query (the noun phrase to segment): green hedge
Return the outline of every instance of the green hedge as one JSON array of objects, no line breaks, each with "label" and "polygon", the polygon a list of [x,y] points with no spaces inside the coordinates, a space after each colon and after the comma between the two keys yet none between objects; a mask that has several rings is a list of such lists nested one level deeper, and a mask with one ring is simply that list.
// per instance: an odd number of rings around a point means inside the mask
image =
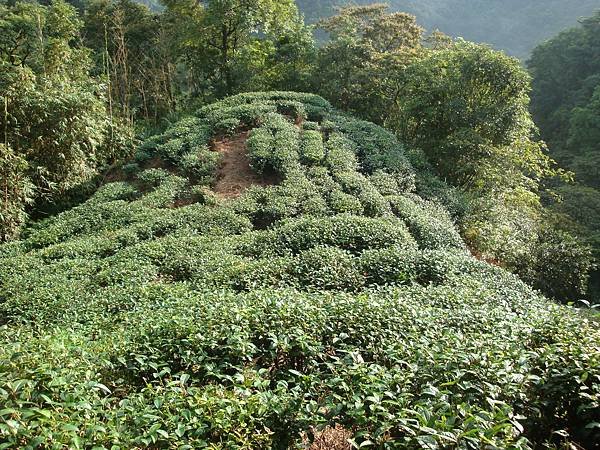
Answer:
[{"label": "green hedge", "polygon": [[[598,399],[599,354],[594,345],[599,330],[592,323],[534,296],[510,297],[511,303],[489,302],[482,288],[485,281],[470,281],[458,287],[409,287],[362,294],[302,294],[295,290],[255,291],[245,295],[192,290],[184,285],[163,285],[118,291],[137,307],[120,313],[121,321],[92,338],[85,330],[54,329],[34,338],[24,330],[0,328],[2,370],[0,376],[4,420],[0,429],[4,442],[13,445],[24,442],[42,445],[151,446],[244,446],[269,448],[301,442],[300,432],[310,427],[338,423],[352,431],[357,445],[370,441],[379,448],[420,448],[424,446],[478,448],[482,443],[500,448],[532,448],[524,436],[543,442],[558,428],[583,442],[593,442],[595,430],[584,426],[594,420],[594,404]],[[69,366],[54,363],[68,359]],[[12,415],[15,409],[25,414]],[[105,293],[113,301],[117,296]]]},{"label": "green hedge", "polygon": [[295,253],[321,245],[328,245],[335,246],[354,253],[358,253],[369,248],[379,248],[397,244],[407,248],[416,248],[416,243],[401,220],[390,218],[370,218],[361,216],[343,215],[338,215],[331,217],[304,217],[284,221],[277,228],[253,235],[246,241],[240,241],[239,250],[242,254],[254,256],[276,252],[282,254]]},{"label": "green hedge", "polygon": [[393,212],[405,221],[411,233],[415,238],[419,244],[420,248],[427,249],[448,249],[453,248],[460,249],[464,249],[465,245],[452,219],[443,207],[435,203],[423,200],[417,197],[397,196],[389,197]]},{"label": "green hedge", "polygon": [[309,131],[311,130],[303,132],[301,140],[301,153],[303,162],[308,165],[321,163],[325,157],[325,151],[323,143],[323,138],[320,132],[316,131]]}]

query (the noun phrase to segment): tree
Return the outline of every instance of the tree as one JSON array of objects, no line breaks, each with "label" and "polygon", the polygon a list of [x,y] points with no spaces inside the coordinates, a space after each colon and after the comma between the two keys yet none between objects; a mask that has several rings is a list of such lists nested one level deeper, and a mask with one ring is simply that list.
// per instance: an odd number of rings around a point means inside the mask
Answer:
[{"label": "tree", "polygon": [[[552,209],[566,217],[565,224],[592,247],[597,261],[600,256],[600,222],[596,219],[600,206],[600,95],[600,11],[593,16],[581,21],[580,26],[565,31],[535,49],[528,63],[528,67],[533,77],[532,103],[531,108],[542,137],[547,140],[551,154],[561,164],[575,173],[576,185],[559,185],[556,189],[562,198],[562,202],[551,204]],[[600,270],[592,275],[591,285],[595,287],[594,297],[600,298]]]},{"label": "tree", "polygon": [[[544,143],[536,139],[534,123],[528,110],[530,78],[518,61],[488,47],[459,40],[453,41],[437,32],[425,37],[412,16],[400,13],[388,14],[385,5],[344,8],[335,16],[320,23],[332,39],[320,50],[315,87],[336,105],[386,126],[397,133],[410,149],[416,165],[433,172],[458,190],[467,206],[457,218],[463,234],[473,251],[485,259],[493,261],[517,273],[533,285],[543,288],[549,296],[581,296],[591,264],[588,249],[555,224],[539,198],[547,179],[565,175],[547,154]],[[559,254],[575,272],[567,277],[565,268],[550,260]],[[448,196],[438,191],[432,193],[435,199],[448,202]]]},{"label": "tree", "polygon": [[463,234],[472,249],[487,259],[498,262],[550,296],[572,300],[584,295],[592,263],[589,249],[564,228],[543,205],[540,196],[551,178],[568,179],[567,174],[549,157],[544,143],[536,138],[536,128],[528,110],[530,79],[517,60],[482,45],[459,41],[452,45],[434,48],[404,70],[404,84],[388,123],[407,143],[424,151],[439,175],[461,189],[470,199],[470,210],[460,222]]},{"label": "tree", "polygon": [[130,0],[96,0],[89,3],[84,14],[85,25],[83,32],[85,44],[94,50],[95,72],[107,79],[111,104],[131,123],[138,119],[149,120],[156,123],[164,116],[174,111],[176,107],[177,87],[175,81],[175,58],[170,55],[163,16],[152,12],[145,6]]},{"label": "tree", "polygon": [[165,0],[173,44],[179,56],[191,69],[196,80],[197,89],[205,91],[210,90],[218,97],[224,96],[243,89],[244,79],[244,64],[248,64],[248,58],[244,55],[252,45],[262,40],[274,40],[292,28],[297,21],[298,15],[297,9],[293,0],[208,0],[198,2],[194,0]]},{"label": "tree", "polygon": [[318,67],[316,73],[315,89],[339,107],[356,113],[378,123],[383,123],[398,95],[402,81],[403,70],[418,57],[422,49],[421,43],[423,30],[416,23],[415,17],[404,13],[387,13],[387,5],[375,4],[370,6],[342,8],[336,16],[320,22],[320,27],[329,33],[331,39],[319,52]]},{"label": "tree", "polygon": [[571,127],[574,108],[586,108],[600,85],[600,11],[597,14],[582,21],[580,26],[563,32],[554,38],[542,44],[535,49],[527,65],[533,78],[531,110],[542,136],[548,143],[553,155],[561,164],[570,165],[573,150],[577,151],[578,142],[569,147],[568,143],[572,132],[578,132],[579,126]]},{"label": "tree", "polygon": [[[460,36],[470,41],[488,43],[494,47],[520,59],[526,59],[537,44],[550,38],[563,29],[574,26],[579,18],[591,15],[599,7],[598,0],[580,0],[574,1],[554,0],[386,0],[392,10],[406,12],[419,18],[419,23],[429,29],[439,29],[452,36]],[[368,5],[375,0],[297,0],[299,8],[306,16],[308,22],[312,23],[335,14],[336,7],[348,5]],[[321,35],[322,40],[326,39],[326,35]]]},{"label": "tree", "polygon": [[2,169],[5,185],[2,219],[3,237],[13,235],[18,225],[23,221],[26,205],[32,200],[55,199],[68,190],[91,178],[100,166],[121,155],[123,151],[122,130],[107,112],[104,86],[89,75],[89,50],[79,45],[79,31],[82,26],[74,8],[60,0],[56,0],[48,7],[29,3],[16,3],[13,7],[0,6],[3,19],[0,23],[0,90],[2,94],[3,112],[0,116],[0,128],[3,132]]},{"label": "tree", "polygon": [[584,184],[596,188],[600,188],[600,82],[586,106],[576,107],[572,110],[569,122],[569,135],[566,145],[570,162],[569,166],[577,175],[578,180]]},{"label": "tree", "polygon": [[454,184],[470,190],[514,189],[522,186],[536,190],[542,178],[554,175],[553,163],[545,153],[543,144],[533,139],[535,127],[528,110],[529,77],[517,60],[482,45],[460,41],[451,46],[428,52],[404,71],[402,90],[387,122],[407,142],[422,149],[436,166],[439,173]]},{"label": "tree", "polygon": [[14,238],[20,227],[25,221],[27,217],[25,207],[33,201],[33,187],[26,174],[28,166],[27,161],[23,158],[15,154],[11,148],[5,144],[0,144],[0,243]]},{"label": "tree", "polygon": [[256,80],[256,90],[274,89],[288,91],[308,92],[312,90],[311,82],[314,73],[317,54],[317,48],[313,36],[313,28],[305,26],[303,20],[299,17],[291,22],[289,27],[276,36],[270,43],[272,47],[268,49],[258,71],[258,76],[254,75]]}]

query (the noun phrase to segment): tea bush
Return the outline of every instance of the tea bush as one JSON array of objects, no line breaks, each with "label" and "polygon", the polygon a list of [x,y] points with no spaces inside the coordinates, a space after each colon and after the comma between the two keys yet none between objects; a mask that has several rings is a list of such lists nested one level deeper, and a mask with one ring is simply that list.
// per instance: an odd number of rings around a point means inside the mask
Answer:
[{"label": "tea bush", "polygon": [[332,133],[326,143],[326,149],[325,162],[330,171],[334,173],[343,172],[350,172],[358,170],[358,162],[355,156],[353,145],[353,142],[340,133]]},{"label": "tea bush", "polygon": [[329,196],[329,205],[333,212],[338,213],[346,213],[360,215],[365,211],[359,199],[355,197],[340,190],[333,190]]},{"label": "tea bush", "polygon": [[416,243],[401,220],[393,218],[378,219],[360,216],[344,215],[319,218],[310,216],[285,221],[276,228],[265,232],[253,234],[253,238],[247,241],[240,241],[239,252],[249,256],[257,256],[274,252],[285,254],[289,253],[294,254],[321,245],[332,245],[356,253],[371,248],[380,248],[392,245],[401,245],[409,248],[416,247]]},{"label": "tea bush", "polygon": [[454,248],[465,248],[464,243],[457,230],[451,218],[444,208],[437,204],[416,197],[412,198],[405,196],[393,196],[390,201],[392,209],[397,216],[403,219],[409,228],[412,234],[417,240],[422,248],[431,249]]},{"label": "tea bush", "polygon": [[317,289],[330,290],[344,290],[355,291],[359,290],[363,283],[363,277],[359,269],[355,263],[353,255],[349,252],[336,247],[318,246],[301,252],[293,263],[292,274],[297,279],[300,286],[310,286]]},{"label": "tea bush", "polygon": [[340,184],[342,188],[345,192],[354,196],[358,199],[363,207],[365,215],[373,217],[389,214],[391,211],[389,203],[369,181],[364,175],[356,172],[341,172],[336,174],[336,179]]},{"label": "tea bush", "polygon": [[304,164],[320,164],[325,156],[325,152],[323,144],[323,136],[317,131],[305,131],[302,136],[301,151]]},{"label": "tea bush", "polygon": [[[0,448],[174,448],[271,449],[303,448],[326,426],[344,427],[356,448],[564,449],[598,448],[600,399],[600,323],[594,311],[561,306],[546,299],[515,276],[471,256],[453,224],[461,209],[461,198],[418,166],[418,156],[406,151],[393,135],[374,125],[338,114],[325,100],[313,95],[278,92],[241,94],[206,107],[140,146],[130,171],[105,184],[82,204],[27,226],[19,241],[0,245]],[[277,171],[274,186],[252,186],[236,199],[224,199],[210,189],[220,160],[211,143],[239,130],[249,131],[247,150],[255,171]],[[548,277],[564,273],[568,249],[549,245],[538,249],[546,257]]]},{"label": "tea bush", "polygon": [[295,126],[283,117],[277,114],[267,114],[264,118],[264,123],[259,127],[254,129],[248,141],[248,154],[250,158],[252,166],[258,173],[263,173],[268,170],[272,170],[284,176],[298,168],[299,160],[299,142],[298,131]]}]

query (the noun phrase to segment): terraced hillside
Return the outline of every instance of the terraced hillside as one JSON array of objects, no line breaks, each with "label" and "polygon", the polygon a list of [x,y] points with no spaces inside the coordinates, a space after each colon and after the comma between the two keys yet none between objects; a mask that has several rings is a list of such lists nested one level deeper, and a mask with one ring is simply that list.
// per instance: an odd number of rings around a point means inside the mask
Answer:
[{"label": "terraced hillside", "polygon": [[22,240],[0,246],[0,448],[203,448],[224,449],[347,448],[351,445],[375,448],[598,448],[600,389],[600,328],[597,317],[547,301],[507,272],[471,257],[452,221],[452,191],[430,173],[422,155],[406,150],[383,128],[340,114],[318,96],[290,93],[241,94],[205,108],[140,147],[134,159],[107,174],[105,184],[83,204],[28,227]]}]

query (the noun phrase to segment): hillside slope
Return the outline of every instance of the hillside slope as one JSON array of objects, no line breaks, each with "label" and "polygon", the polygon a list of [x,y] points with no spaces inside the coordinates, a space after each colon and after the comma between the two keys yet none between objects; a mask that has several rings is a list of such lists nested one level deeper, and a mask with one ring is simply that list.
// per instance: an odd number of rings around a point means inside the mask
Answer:
[{"label": "hillside slope", "polygon": [[[546,301],[511,274],[471,257],[455,228],[450,214],[436,199],[449,203],[451,193],[431,175],[412,168],[420,155],[405,150],[395,137],[380,127],[340,114],[318,96],[290,93],[240,94],[205,108],[142,145],[134,160],[107,174],[107,181],[87,202],[29,227],[21,240],[0,247],[0,448],[85,448],[305,448],[328,426],[326,433],[340,433],[358,445],[380,448],[532,448],[535,444],[568,442],[595,449],[600,389],[600,326],[594,317]],[[226,152],[239,152],[224,165]]]},{"label": "hillside slope", "polygon": [[[536,0],[532,1],[510,0],[391,0],[386,2],[395,10],[406,12],[416,15],[419,22],[429,30],[438,29],[451,36],[462,37],[468,40],[492,44],[495,48],[506,51],[510,55],[525,59],[537,44],[553,36],[560,31],[575,25],[580,17],[590,16],[595,10],[600,9],[600,0],[581,0],[573,2],[561,0]],[[376,2],[369,0],[297,0],[300,9],[311,22],[332,14],[336,6],[352,4],[367,4]]]}]

